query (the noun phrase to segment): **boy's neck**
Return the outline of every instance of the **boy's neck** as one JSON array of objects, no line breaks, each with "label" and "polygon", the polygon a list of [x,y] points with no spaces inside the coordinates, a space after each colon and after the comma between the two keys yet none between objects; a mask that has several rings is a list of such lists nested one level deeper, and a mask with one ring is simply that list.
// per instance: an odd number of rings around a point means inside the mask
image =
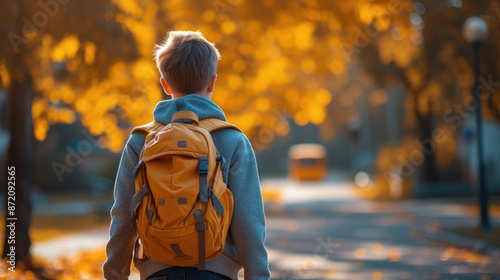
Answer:
[{"label": "boy's neck", "polygon": [[206,98],[210,100],[211,100],[212,94],[212,92],[206,92],[204,93],[192,93],[188,94],[178,93],[172,93],[170,94],[172,98],[172,99],[176,99],[181,98],[188,95],[198,95]]}]

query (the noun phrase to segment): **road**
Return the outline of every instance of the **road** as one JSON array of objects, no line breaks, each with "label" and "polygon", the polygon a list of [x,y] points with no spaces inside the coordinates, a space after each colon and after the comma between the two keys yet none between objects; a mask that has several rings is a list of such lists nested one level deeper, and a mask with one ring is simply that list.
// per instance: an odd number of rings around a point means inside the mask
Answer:
[{"label": "road", "polygon": [[[339,178],[320,183],[301,184],[282,179],[272,180],[263,180],[262,185],[266,204],[267,230],[266,244],[269,252],[272,279],[298,279],[393,280],[397,279],[484,280],[500,280],[500,255],[484,255],[429,241],[424,233],[439,227],[472,226],[477,224],[477,217],[461,202],[465,199],[437,199],[394,201],[369,201],[357,198],[351,185]],[[107,228],[60,237],[52,240],[33,244],[33,254],[50,260],[71,256],[83,251],[101,251],[107,242],[108,234]],[[35,206],[37,213],[45,213],[51,215],[64,209],[80,211],[74,215],[85,215],[84,210],[94,212],[103,207],[101,204],[79,202],[74,203],[62,202]],[[493,226],[500,227],[500,216],[497,212],[493,217]],[[443,238],[451,240],[455,237],[445,234]],[[130,279],[140,279],[135,273]]]},{"label": "road", "polygon": [[[351,185],[341,181],[301,184],[283,180],[268,180],[263,182],[264,195],[272,198],[267,206],[267,247],[269,251],[273,279],[379,279],[390,280],[394,279],[489,280],[500,279],[500,258],[488,256],[431,242],[422,233],[439,226],[475,225],[477,219],[467,208],[460,204],[460,199],[435,199],[380,202],[357,199]],[[500,226],[500,218],[497,214],[493,221],[493,225]]]}]

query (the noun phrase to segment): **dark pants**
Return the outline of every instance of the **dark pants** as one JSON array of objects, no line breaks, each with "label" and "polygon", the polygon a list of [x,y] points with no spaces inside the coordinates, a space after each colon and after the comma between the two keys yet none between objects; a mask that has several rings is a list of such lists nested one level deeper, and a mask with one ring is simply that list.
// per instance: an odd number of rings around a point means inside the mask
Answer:
[{"label": "dark pants", "polygon": [[220,274],[206,270],[199,270],[195,267],[170,267],[172,268],[165,269],[154,274],[147,278],[147,280],[202,280],[230,280],[230,278]]}]

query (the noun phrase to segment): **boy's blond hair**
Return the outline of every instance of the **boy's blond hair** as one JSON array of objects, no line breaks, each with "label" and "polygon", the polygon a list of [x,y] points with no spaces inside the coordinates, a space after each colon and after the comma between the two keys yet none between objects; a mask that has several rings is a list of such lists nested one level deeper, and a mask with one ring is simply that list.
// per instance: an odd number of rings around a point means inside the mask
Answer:
[{"label": "boy's blond hair", "polygon": [[210,42],[198,31],[169,31],[164,44],[156,45],[155,58],[158,69],[161,75],[166,81],[171,89],[175,92],[184,94],[197,93],[202,90],[209,82],[212,76],[216,74],[217,67],[217,63],[220,58],[220,54],[214,44]]}]

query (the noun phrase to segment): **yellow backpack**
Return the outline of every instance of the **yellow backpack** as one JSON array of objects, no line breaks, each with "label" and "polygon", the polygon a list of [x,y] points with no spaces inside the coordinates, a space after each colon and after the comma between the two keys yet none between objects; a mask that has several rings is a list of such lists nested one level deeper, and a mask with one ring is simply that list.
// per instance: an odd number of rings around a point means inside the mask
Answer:
[{"label": "yellow backpack", "polygon": [[205,262],[222,254],[233,211],[233,196],[223,180],[222,170],[224,159],[218,154],[210,133],[227,127],[241,131],[238,127],[224,121],[213,118],[199,121],[197,115],[190,111],[180,111],[173,115],[171,124],[166,125],[156,122],[133,128],[132,133],[143,131],[147,132],[145,144],[141,152],[139,163],[135,171],[135,193],[130,206],[131,217],[145,255],[155,261],[176,266],[198,266],[200,270],[205,268]]}]

